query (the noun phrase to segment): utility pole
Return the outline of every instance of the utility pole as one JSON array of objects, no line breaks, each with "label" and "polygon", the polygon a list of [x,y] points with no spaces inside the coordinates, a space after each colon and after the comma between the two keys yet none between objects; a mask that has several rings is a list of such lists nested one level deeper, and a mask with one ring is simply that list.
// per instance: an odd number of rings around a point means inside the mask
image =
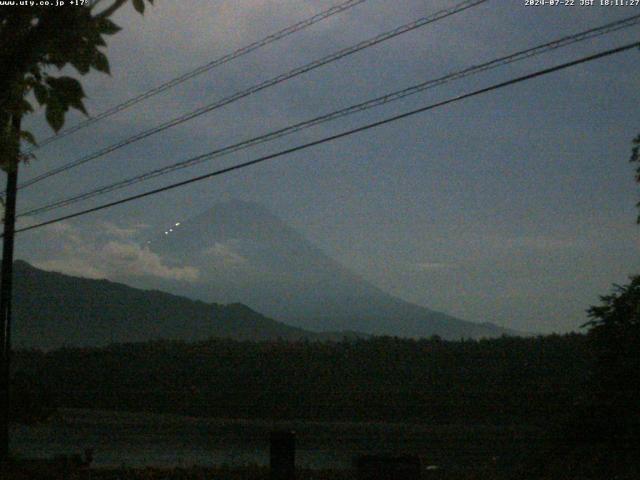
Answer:
[{"label": "utility pole", "polygon": [[0,379],[0,464],[9,460],[9,451],[10,391],[11,333],[12,276],[13,270],[13,259],[15,228],[15,221],[18,171],[19,162],[21,117],[15,114],[12,119],[13,136],[15,134],[15,150],[9,153],[13,158],[7,164],[7,182],[4,221],[4,226],[2,260],[2,268],[0,274],[0,352],[1,356]]}]

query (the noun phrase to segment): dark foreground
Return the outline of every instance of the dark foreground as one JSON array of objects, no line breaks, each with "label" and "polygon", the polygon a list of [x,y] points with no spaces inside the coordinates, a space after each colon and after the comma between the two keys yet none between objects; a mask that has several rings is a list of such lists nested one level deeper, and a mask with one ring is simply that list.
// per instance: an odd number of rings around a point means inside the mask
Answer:
[{"label": "dark foreground", "polygon": [[[603,450],[601,445],[592,444],[575,451],[552,450],[533,452],[528,461],[511,465],[491,465],[446,469],[423,467],[419,479],[424,480],[497,480],[599,480],[603,479],[636,480],[640,477],[639,451],[635,445],[621,446],[616,452]],[[269,466],[161,468],[150,467],[140,468],[91,468],[57,460],[22,460],[0,467],[0,480],[47,480],[52,479],[75,480],[271,480]],[[297,469],[295,479],[300,480],[365,480],[405,479],[402,475],[390,476],[366,475],[361,477],[355,468],[341,469]]]},{"label": "dark foreground", "polygon": [[[23,468],[10,468],[2,471],[2,480],[43,480],[48,479],[83,480],[253,480],[270,479],[268,467],[248,467],[240,469],[222,468],[186,468],[164,469],[154,468],[132,469],[87,469],[72,471],[68,471],[52,468],[45,468],[35,469]],[[437,480],[470,480],[481,479],[490,480],[494,479],[498,480],[527,477],[517,476],[515,472],[503,472],[480,469],[478,470],[426,471],[422,473],[420,479]],[[302,469],[297,472],[296,478],[300,480],[343,480],[358,479],[357,473],[353,470],[306,470]]]},{"label": "dark foreground", "polygon": [[[213,453],[230,448],[236,456],[246,444],[255,453],[264,447],[269,430],[284,428],[295,431],[298,441],[297,466],[314,470],[298,470],[298,478],[339,479],[358,478],[345,462],[330,464],[326,459],[382,452],[392,455],[408,453],[421,457],[424,479],[640,479],[639,332],[609,336],[595,329],[589,337],[575,335],[517,339],[505,338],[476,342],[444,342],[436,338],[418,341],[387,338],[335,343],[245,343],[217,340],[196,344],[174,342],[116,345],[102,349],[64,349],[53,352],[21,352],[16,355],[15,404],[27,407],[14,415],[34,423],[64,408],[139,411],[117,421],[85,418],[73,423],[60,418],[46,428],[26,432],[15,451],[27,458],[40,454],[32,448],[41,439],[47,445],[77,449],[96,446],[97,460],[113,449],[113,465],[120,465],[129,452],[153,445],[171,453],[165,466],[182,468],[115,468],[93,462],[94,470],[60,469],[43,463],[39,469],[23,464],[0,472],[0,479],[202,479],[269,478],[269,470],[252,461],[224,468],[210,466],[223,464]],[[211,418],[208,422],[163,418],[140,420],[135,415],[153,415],[151,411]],[[206,452],[211,462],[207,468],[187,468],[208,463],[176,454],[177,447]],[[326,446],[325,464],[306,463],[303,455],[322,453]],[[219,420],[227,418],[243,418],[241,423]],[[54,438],[73,440],[56,444]],[[87,435],[72,436],[77,429]],[[149,465],[160,465],[149,456]],[[104,439],[118,440],[113,446]]]},{"label": "dark foreground", "polygon": [[[51,479],[78,480],[269,480],[269,473],[266,468],[246,469],[221,469],[211,468],[201,469],[197,468],[183,469],[146,469],[104,469],[90,470],[65,474],[53,471],[35,473],[31,471],[24,471],[2,472],[2,480],[47,480]],[[431,472],[423,472],[419,479],[424,480],[517,480],[539,479],[560,480],[578,478],[560,473],[541,476],[527,476],[512,472],[495,472],[480,470],[467,470],[465,471]],[[300,470],[296,476],[296,480],[359,480],[355,471],[307,470]],[[603,475],[580,477],[584,479],[603,479],[614,478],[622,480],[636,480],[637,476],[615,476]]]}]

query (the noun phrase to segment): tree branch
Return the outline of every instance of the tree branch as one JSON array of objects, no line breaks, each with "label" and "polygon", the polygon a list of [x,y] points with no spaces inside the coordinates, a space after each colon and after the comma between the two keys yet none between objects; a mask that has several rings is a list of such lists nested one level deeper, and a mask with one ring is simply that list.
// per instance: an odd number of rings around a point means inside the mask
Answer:
[{"label": "tree branch", "polygon": [[99,18],[107,18],[111,16],[116,11],[125,3],[128,1],[126,0],[115,0],[113,4],[108,8],[101,12],[94,17]]}]

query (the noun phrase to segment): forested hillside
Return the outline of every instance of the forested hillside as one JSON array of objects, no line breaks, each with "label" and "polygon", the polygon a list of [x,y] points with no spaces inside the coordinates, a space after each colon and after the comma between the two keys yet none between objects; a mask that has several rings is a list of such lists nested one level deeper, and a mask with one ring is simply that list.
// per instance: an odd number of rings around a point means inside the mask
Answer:
[{"label": "forested hillside", "polygon": [[[325,338],[321,335],[290,326],[266,317],[240,303],[226,305],[207,303],[158,291],[140,290],[126,285],[105,280],[86,279],[38,269],[23,261],[15,261],[14,344],[19,348],[58,348],[62,346],[104,346],[115,342],[159,340],[167,338],[188,341],[201,341],[214,336],[242,340]],[[341,339],[343,334],[336,334],[335,338]]]},{"label": "forested hillside", "polygon": [[532,422],[543,421],[558,413],[569,411],[574,403],[579,402],[588,372],[589,357],[585,336],[568,335],[531,338],[502,338],[490,340],[449,342],[434,338],[427,340],[410,340],[385,337],[337,343],[301,342],[244,342],[217,339],[199,343],[163,342],[120,344],[98,349],[63,349],[46,353],[35,351],[17,351],[15,365],[17,375],[40,385],[57,406],[141,411],[172,412],[206,416],[246,418],[292,418],[366,420],[409,420],[455,422]]}]

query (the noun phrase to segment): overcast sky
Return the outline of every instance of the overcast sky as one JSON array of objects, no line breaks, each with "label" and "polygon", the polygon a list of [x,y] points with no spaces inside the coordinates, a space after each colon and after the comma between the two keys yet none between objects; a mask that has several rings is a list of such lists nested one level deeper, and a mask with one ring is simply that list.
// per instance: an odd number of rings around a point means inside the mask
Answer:
[{"label": "overcast sky", "polygon": [[[333,258],[385,290],[404,299],[472,321],[486,321],[521,330],[543,332],[575,330],[586,321],[585,310],[617,283],[640,271],[635,203],[638,198],[629,157],[631,140],[640,130],[640,51],[633,50],[458,103],[263,164],[17,237],[18,258],[93,277],[118,242],[136,251],[137,240],[202,211],[218,201],[232,198],[260,202]],[[640,12],[640,7],[528,7],[523,0],[491,0],[482,5],[350,56],[21,191],[17,208],[21,211],[161,166],[481,62]],[[128,5],[114,19],[124,30],[112,38],[107,49],[113,76],[93,74],[84,78],[88,110],[93,114],[337,3],[317,0],[159,0],[140,17]],[[37,151],[38,158],[19,172],[23,180],[239,90],[457,2],[416,0],[369,0],[355,8],[194,79],[118,115]],[[640,28],[636,27],[473,77],[265,145],[25,221],[44,220],[252,158],[608,48],[640,39]],[[51,134],[40,113],[24,122],[40,139]],[[173,271],[155,258],[158,276]],[[93,252],[79,261],[78,249]],[[119,262],[119,269],[134,268],[133,263]],[[68,126],[82,118],[72,113]]]}]

